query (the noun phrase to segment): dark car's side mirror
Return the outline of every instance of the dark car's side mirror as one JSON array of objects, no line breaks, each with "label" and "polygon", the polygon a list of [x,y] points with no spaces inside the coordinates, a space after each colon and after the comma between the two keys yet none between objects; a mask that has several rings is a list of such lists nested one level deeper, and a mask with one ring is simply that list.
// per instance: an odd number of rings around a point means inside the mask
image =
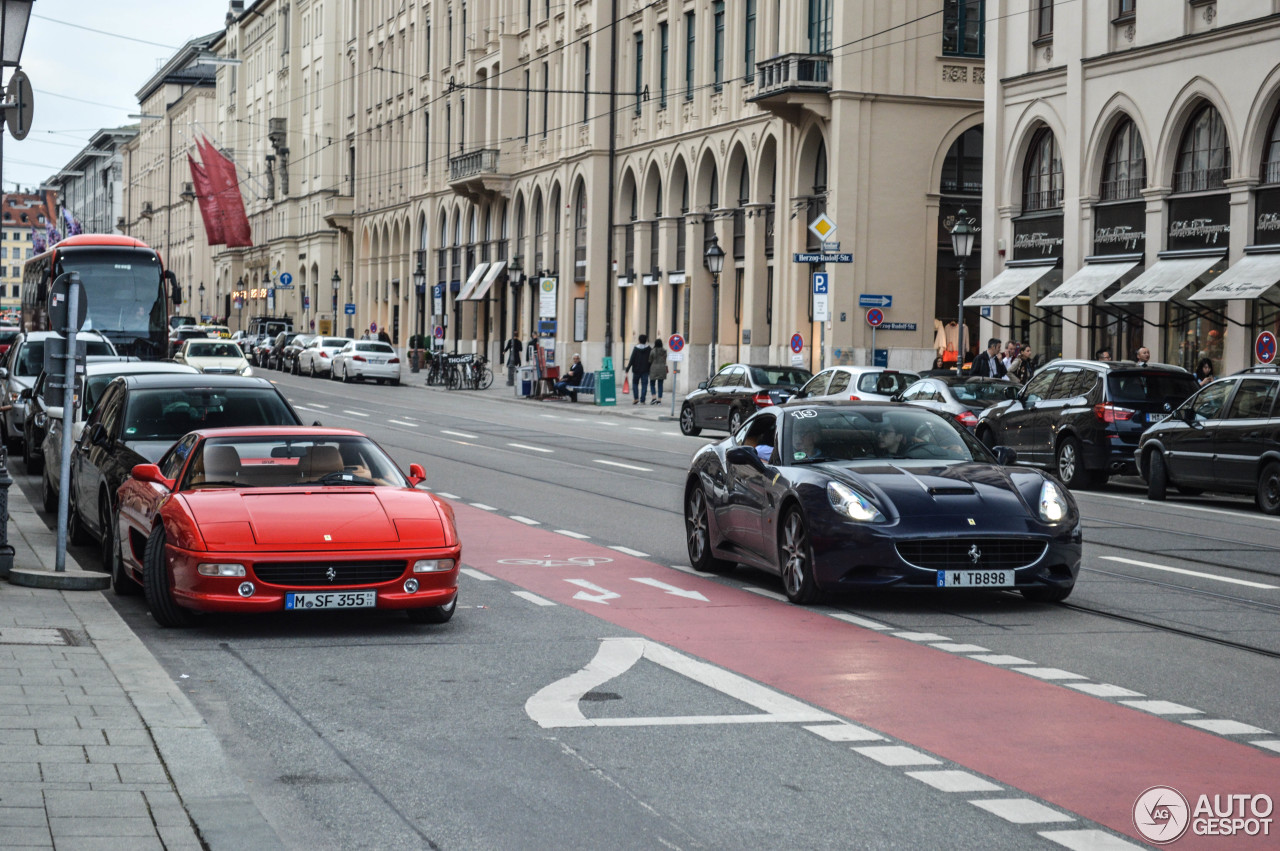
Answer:
[{"label": "dark car's side mirror", "polygon": [[171,288],[171,299],[174,305],[179,305],[183,301],[181,288],[174,273],[170,270],[166,270],[164,276]]},{"label": "dark car's side mirror", "polygon": [[107,431],[101,422],[96,422],[90,428],[88,434],[89,440],[93,445],[104,446],[108,443],[109,437]]},{"label": "dark car's side mirror", "polygon": [[735,465],[750,466],[757,469],[764,469],[764,463],[760,458],[755,448],[747,446],[737,446],[728,450],[726,454],[726,460],[731,464]]},{"label": "dark car's side mirror", "polygon": [[426,479],[425,469],[420,464],[412,463],[409,468],[409,479],[411,486],[416,486]]},{"label": "dark car's side mirror", "polygon": [[33,396],[32,388],[23,388],[18,395],[18,399],[21,401],[30,400]]},{"label": "dark car's side mirror", "polygon": [[1009,400],[1014,400],[1020,397],[1022,388],[1018,386],[1015,385],[1005,388],[1005,398]]},{"label": "dark car's side mirror", "polygon": [[707,387],[707,381],[702,381],[698,383],[697,388],[704,391]]},{"label": "dark car's side mirror", "polygon": [[317,420],[312,423],[312,426],[316,426],[317,427],[322,426],[322,425],[321,421]]},{"label": "dark car's side mirror", "polygon": [[904,401],[904,394],[900,393],[896,393],[890,397],[890,401],[900,403]]},{"label": "dark car's side mirror", "polygon": [[1001,466],[1010,466],[1015,464],[1017,460],[1017,451],[1011,447],[1001,445],[993,448],[992,451],[995,456],[997,463]]},{"label": "dark car's side mirror", "polygon": [[8,370],[4,367],[0,367],[0,380],[6,379],[8,376]]},{"label": "dark car's side mirror", "polygon": [[168,490],[172,490],[174,481],[163,476],[158,466],[154,464],[140,464],[133,467],[131,471],[131,476],[136,480],[142,482],[160,485]]}]

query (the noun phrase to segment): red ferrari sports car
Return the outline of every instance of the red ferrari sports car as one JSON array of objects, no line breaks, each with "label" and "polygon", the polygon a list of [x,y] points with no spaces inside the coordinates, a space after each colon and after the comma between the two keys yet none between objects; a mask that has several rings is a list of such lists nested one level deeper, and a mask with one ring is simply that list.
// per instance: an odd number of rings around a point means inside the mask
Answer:
[{"label": "red ferrari sports car", "polygon": [[450,506],[415,486],[426,477],[421,466],[413,463],[407,478],[373,440],[353,430],[311,427],[246,427],[195,431],[183,437],[155,464],[138,464],[118,491],[117,532],[111,567],[113,588],[122,595],[143,590],[154,618],[164,627],[189,626],[196,612],[254,612],[360,608],[403,609],[411,621],[437,624],[449,621],[456,607],[460,544]]}]

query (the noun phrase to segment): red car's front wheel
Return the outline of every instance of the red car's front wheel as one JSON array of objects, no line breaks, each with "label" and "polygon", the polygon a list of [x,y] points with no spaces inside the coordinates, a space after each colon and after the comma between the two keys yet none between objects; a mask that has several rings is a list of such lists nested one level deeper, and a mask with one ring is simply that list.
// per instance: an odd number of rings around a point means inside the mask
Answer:
[{"label": "red car's front wheel", "polygon": [[172,579],[165,563],[166,534],[163,525],[157,525],[148,539],[144,553],[143,567],[145,596],[153,617],[161,627],[176,628],[191,626],[195,616],[190,610],[180,606],[174,601],[172,590]]}]

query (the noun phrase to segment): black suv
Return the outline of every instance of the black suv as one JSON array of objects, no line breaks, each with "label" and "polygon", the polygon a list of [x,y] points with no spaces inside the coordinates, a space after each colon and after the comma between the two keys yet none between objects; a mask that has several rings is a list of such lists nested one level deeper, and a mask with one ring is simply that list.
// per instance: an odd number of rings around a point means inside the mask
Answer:
[{"label": "black suv", "polygon": [[1280,371],[1270,366],[1256,367],[1210,383],[1174,411],[1172,415],[1143,435],[1136,456],[1139,472],[1146,481],[1150,500],[1164,500],[1169,485],[1187,495],[1195,495],[1206,489],[1253,495],[1260,510],[1269,515],[1280,514],[1280,410],[1275,403],[1280,391]]},{"label": "black suv", "polygon": [[1071,488],[1103,484],[1111,474],[1136,474],[1134,455],[1140,437],[1149,425],[1163,419],[1198,389],[1194,376],[1180,367],[1163,364],[1141,364],[1129,361],[1059,360],[1047,364],[1032,377],[1016,398],[990,406],[981,413],[975,434],[989,447],[1004,445],[1017,450],[1019,462],[1051,469]]}]

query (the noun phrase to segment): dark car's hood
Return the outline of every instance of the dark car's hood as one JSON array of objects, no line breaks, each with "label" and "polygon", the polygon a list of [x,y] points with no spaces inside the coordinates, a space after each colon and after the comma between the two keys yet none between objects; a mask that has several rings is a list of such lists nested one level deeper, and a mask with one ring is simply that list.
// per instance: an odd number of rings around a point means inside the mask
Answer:
[{"label": "dark car's hood", "polygon": [[1037,516],[1035,505],[1044,476],[1036,470],[983,463],[924,463],[917,461],[902,461],[862,462],[835,462],[822,465],[834,479],[842,480],[894,509],[901,517],[938,516],[977,516],[998,515],[1002,517]]},{"label": "dark car's hood", "polygon": [[126,441],[125,444],[128,449],[145,459],[145,463],[157,463],[160,459],[176,441],[172,440],[149,441],[142,440],[140,441]]}]

